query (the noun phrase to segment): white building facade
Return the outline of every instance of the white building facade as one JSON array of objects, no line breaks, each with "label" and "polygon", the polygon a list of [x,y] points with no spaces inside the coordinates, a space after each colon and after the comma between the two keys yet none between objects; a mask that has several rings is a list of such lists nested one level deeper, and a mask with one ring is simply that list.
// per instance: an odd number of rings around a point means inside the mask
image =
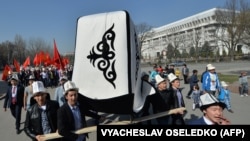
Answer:
[{"label": "white building facade", "polygon": [[[163,26],[161,27],[152,29],[152,34],[150,37],[143,41],[142,46],[141,53],[143,57],[144,61],[153,59],[157,58],[161,55],[165,59],[166,57],[167,47],[169,43],[178,45],[178,49],[181,53],[185,50],[188,54],[191,47],[202,47],[206,41],[209,43],[209,47],[214,48],[214,52],[218,51],[221,55],[224,49],[227,53],[228,52],[227,48],[222,45],[216,38],[215,35],[217,31],[219,25],[215,19],[216,17],[215,15],[217,10],[221,10],[223,9],[215,8],[208,10],[186,18],[180,20]],[[243,46],[241,50],[245,53],[249,53],[249,50]]]}]

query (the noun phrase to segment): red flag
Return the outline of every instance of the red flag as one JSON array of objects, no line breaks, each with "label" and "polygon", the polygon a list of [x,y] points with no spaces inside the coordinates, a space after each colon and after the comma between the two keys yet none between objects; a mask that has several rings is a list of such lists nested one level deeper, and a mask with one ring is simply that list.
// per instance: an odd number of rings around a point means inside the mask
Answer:
[{"label": "red flag", "polygon": [[63,61],[64,65],[70,64],[69,63],[69,59],[67,58],[63,58]]},{"label": "red flag", "polygon": [[15,58],[14,57],[13,63],[17,72],[20,72],[20,66],[18,62],[17,62]]},{"label": "red flag", "polygon": [[44,62],[45,62],[46,58],[46,54],[42,51],[40,51],[38,55],[39,61],[40,64]]},{"label": "red flag", "polygon": [[38,66],[40,62],[39,61],[38,55],[36,53],[35,59],[34,57],[33,64],[36,66]]},{"label": "red flag", "polygon": [[11,71],[12,71],[10,66],[7,65],[6,64],[3,72],[2,75],[2,80],[6,80],[8,75],[8,72]]},{"label": "red flag", "polygon": [[64,70],[64,65],[62,61],[59,53],[57,47],[55,40],[54,41],[54,54],[53,58],[54,56],[53,61],[56,63],[54,64],[59,64],[61,69]]},{"label": "red flag", "polygon": [[45,66],[47,66],[51,64],[52,62],[52,61],[48,52],[44,55],[46,56],[44,62]]},{"label": "red flag", "polygon": [[30,57],[28,56],[23,64],[24,69],[25,68],[30,65]]}]

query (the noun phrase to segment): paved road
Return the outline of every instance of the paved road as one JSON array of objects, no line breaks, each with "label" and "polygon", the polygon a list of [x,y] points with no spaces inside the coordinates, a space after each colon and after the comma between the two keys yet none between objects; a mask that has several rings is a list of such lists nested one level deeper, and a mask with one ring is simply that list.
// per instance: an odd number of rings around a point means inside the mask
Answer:
[{"label": "paved road", "polygon": [[[229,118],[231,120],[232,124],[239,125],[239,124],[246,125],[246,124],[250,125],[250,109],[249,111],[250,103],[250,96],[242,98],[237,94],[233,93],[232,96],[232,108],[234,111],[234,113],[230,113],[226,111],[224,112],[225,116]],[[26,141],[30,140],[25,134],[23,131],[20,135],[16,135],[15,130],[15,122],[9,110],[5,113],[3,109],[1,110],[0,111],[0,140],[3,141],[16,141],[14,140],[22,141]],[[245,70],[246,71],[250,71],[250,64],[249,60],[244,62],[222,63],[214,63],[212,64],[216,67],[216,71],[220,73],[228,73],[238,75],[239,71]],[[185,98],[186,107],[188,112],[185,118],[186,122],[192,118],[197,118],[201,116],[202,114],[201,112],[198,108],[194,111],[192,111],[192,100],[188,99]],[[192,71],[192,69],[196,69],[200,72],[204,72],[206,64],[188,64],[188,66]],[[130,116],[122,115],[107,115],[110,117],[115,118],[115,120],[119,120],[128,119],[129,117]],[[4,82],[0,81],[0,93],[4,93],[6,89],[6,85]],[[88,141],[96,141],[96,132],[94,132],[89,134],[89,138]],[[186,88],[183,91],[184,96],[188,91],[189,89],[189,85],[185,84],[184,85],[182,80],[181,85]],[[142,69],[142,70],[146,72],[152,69],[150,68],[152,67],[146,67]],[[22,121],[24,121],[25,117],[25,111],[23,111],[22,114]],[[54,89],[48,89],[53,98],[53,95]],[[88,122],[90,126],[93,122],[93,120],[89,119]],[[3,100],[0,100],[0,105],[3,105]],[[22,123],[21,128],[24,127]]]}]

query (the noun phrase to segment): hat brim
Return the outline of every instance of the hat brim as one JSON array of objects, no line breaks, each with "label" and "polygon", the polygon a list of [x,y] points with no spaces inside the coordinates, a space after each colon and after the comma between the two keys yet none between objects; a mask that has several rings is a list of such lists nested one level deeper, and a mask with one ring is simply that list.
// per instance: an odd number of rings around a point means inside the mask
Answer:
[{"label": "hat brim", "polygon": [[156,83],[156,85],[158,85],[166,80],[162,80],[162,81]]},{"label": "hat brim", "polygon": [[64,93],[65,96],[68,92],[69,91],[74,91],[72,90],[77,91],[79,91],[79,88],[73,88],[66,90]]},{"label": "hat brim", "polygon": [[202,111],[206,109],[211,106],[219,106],[223,109],[227,108],[226,107],[226,104],[221,102],[218,102],[214,103],[206,105],[200,106],[200,110]]},{"label": "hat brim", "polygon": [[170,83],[174,81],[175,80],[180,80],[180,78],[176,77],[178,78],[172,79],[174,80],[169,81]]},{"label": "hat brim", "polygon": [[209,67],[208,70],[214,70],[216,68],[214,67]]},{"label": "hat brim", "polygon": [[32,97],[34,97],[38,95],[38,93],[49,94],[49,93],[45,91],[41,91],[39,92],[33,93]]}]

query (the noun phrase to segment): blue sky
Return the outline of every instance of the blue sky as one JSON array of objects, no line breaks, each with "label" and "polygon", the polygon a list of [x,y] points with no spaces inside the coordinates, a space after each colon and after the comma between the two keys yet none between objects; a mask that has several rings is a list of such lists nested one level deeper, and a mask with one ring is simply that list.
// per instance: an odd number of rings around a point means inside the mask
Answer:
[{"label": "blue sky", "polygon": [[164,25],[198,13],[212,8],[225,6],[226,0],[3,0],[0,5],[0,43],[6,41],[6,40],[13,41],[16,35],[20,35],[27,41],[34,38],[41,38],[53,46],[53,39],[55,39],[60,53],[73,52],[75,48],[76,22],[78,17],[99,13],[123,10],[128,11],[132,19],[135,24],[145,23],[154,27],[159,27]]}]

